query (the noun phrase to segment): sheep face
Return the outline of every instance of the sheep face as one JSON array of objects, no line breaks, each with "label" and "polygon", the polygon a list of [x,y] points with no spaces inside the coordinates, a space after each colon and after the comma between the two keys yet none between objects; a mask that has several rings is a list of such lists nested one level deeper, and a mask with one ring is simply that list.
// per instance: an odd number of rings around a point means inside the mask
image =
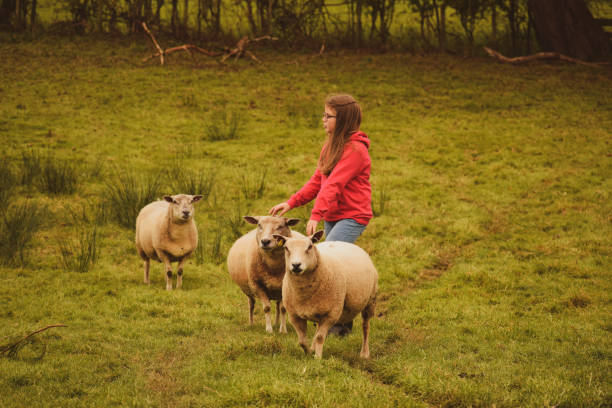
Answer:
[{"label": "sheep face", "polygon": [[284,247],[285,253],[285,263],[287,271],[295,275],[302,275],[315,269],[318,261],[317,249],[313,245],[320,240],[323,234],[322,229],[309,237],[304,237],[290,238],[278,235],[273,235],[279,244]]},{"label": "sheep face", "polygon": [[276,238],[274,238],[274,234],[285,236],[290,235],[290,227],[296,225],[299,221],[299,219],[291,219],[283,217],[271,216],[258,216],[260,217],[245,216],[244,220],[251,224],[257,225],[256,239],[260,248],[265,251],[271,251],[280,247]]},{"label": "sheep face", "polygon": [[193,218],[194,214],[194,203],[202,199],[202,195],[190,195],[180,194],[178,195],[168,196],[164,196],[164,200],[171,204],[172,218],[174,222],[181,223],[188,222]]}]

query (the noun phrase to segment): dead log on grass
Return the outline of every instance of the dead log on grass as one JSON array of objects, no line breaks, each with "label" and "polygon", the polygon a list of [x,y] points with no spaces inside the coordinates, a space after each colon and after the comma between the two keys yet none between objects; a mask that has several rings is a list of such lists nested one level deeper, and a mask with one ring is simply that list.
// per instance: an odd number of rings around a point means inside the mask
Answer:
[{"label": "dead log on grass", "polygon": [[488,55],[500,61],[516,65],[532,61],[545,59],[549,60],[553,59],[557,59],[573,63],[587,66],[600,68],[607,64],[603,63],[591,63],[580,60],[561,54],[553,52],[542,52],[527,56],[523,56],[511,58],[505,56],[485,46],[484,49]]}]

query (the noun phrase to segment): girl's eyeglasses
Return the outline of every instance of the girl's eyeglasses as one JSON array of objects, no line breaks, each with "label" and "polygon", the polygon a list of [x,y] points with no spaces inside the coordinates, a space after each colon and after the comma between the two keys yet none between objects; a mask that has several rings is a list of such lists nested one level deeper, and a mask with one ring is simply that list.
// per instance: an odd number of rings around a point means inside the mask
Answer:
[{"label": "girl's eyeglasses", "polygon": [[331,118],[336,118],[336,116],[328,115],[325,111],[322,116],[322,118],[325,122],[326,121]]}]

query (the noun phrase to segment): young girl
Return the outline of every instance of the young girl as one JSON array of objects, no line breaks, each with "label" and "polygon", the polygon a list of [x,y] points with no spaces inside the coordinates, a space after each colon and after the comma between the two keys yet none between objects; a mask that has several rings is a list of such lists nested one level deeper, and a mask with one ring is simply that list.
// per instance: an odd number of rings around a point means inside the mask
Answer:
[{"label": "young girl", "polygon": [[[306,232],[309,236],[316,232],[319,221],[323,218],[326,241],[342,241],[354,243],[364,230],[372,217],[371,200],[371,186],[369,181],[371,162],[368,151],[370,142],[366,134],[359,130],[362,116],[361,108],[351,95],[342,94],[329,97],[326,101],[322,120],[327,136],[320,155],[317,168],[308,182],[287,201],[273,206],[269,213],[273,215],[282,215],[291,209],[306,204],[316,197],[316,201],[306,228]],[[343,335],[351,329],[352,323],[342,328],[335,327],[329,332],[338,332]]]}]

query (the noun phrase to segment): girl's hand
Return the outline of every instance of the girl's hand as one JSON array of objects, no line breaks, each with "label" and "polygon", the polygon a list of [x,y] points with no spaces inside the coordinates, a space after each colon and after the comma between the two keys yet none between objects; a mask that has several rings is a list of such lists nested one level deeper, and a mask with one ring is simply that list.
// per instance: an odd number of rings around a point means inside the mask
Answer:
[{"label": "girl's hand", "polygon": [[306,234],[309,236],[313,234],[317,231],[318,221],[310,220],[309,220],[306,227]]},{"label": "girl's hand", "polygon": [[278,204],[271,208],[269,212],[269,214],[274,215],[281,216],[291,209],[291,208],[287,202],[283,202],[283,203]]}]

